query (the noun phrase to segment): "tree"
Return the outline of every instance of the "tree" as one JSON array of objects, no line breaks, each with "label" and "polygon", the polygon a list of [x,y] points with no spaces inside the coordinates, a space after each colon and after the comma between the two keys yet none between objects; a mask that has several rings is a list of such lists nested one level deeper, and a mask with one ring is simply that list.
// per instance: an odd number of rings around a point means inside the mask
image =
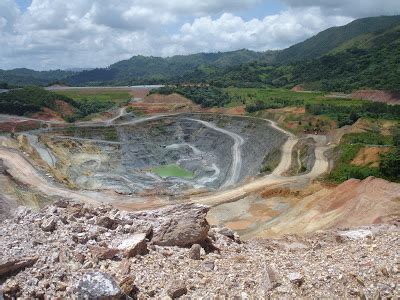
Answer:
[{"label": "tree", "polygon": [[400,179],[400,149],[398,146],[396,149],[390,152],[381,155],[381,159],[380,168],[381,172],[386,176],[393,179],[398,180]]}]

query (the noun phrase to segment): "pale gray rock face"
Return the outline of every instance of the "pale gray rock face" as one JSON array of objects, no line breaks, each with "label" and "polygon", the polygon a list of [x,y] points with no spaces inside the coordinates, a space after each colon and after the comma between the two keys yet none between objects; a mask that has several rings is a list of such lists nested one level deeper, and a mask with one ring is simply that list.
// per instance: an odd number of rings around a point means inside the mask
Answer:
[{"label": "pale gray rock face", "polygon": [[[248,178],[259,174],[261,165],[269,153],[280,149],[287,138],[285,134],[270,126],[269,121],[241,117],[213,115],[184,114],[149,120],[143,123],[121,125],[114,127],[93,127],[72,131],[56,127],[49,130],[32,132],[52,142],[49,151],[53,153],[58,164],[66,159],[70,162],[62,172],[79,188],[91,190],[104,189],[114,190],[122,194],[136,194],[143,191],[155,189],[178,194],[188,189],[201,188],[216,190],[227,184],[239,184]],[[192,177],[182,178],[173,176],[162,178],[153,172],[154,168],[172,164],[176,164],[192,173]],[[64,143],[71,140],[79,146],[70,151]],[[85,151],[86,146],[95,147],[97,155]],[[240,163],[232,170],[233,161],[237,159]],[[241,141],[239,146],[237,138]]]},{"label": "pale gray rock face", "polygon": [[123,295],[122,291],[116,281],[108,274],[101,272],[89,272],[82,277],[77,284],[76,289],[76,293],[79,299],[87,299],[113,297],[117,299]]},{"label": "pale gray rock face", "polygon": [[354,240],[362,239],[368,237],[372,237],[373,235],[372,231],[371,230],[359,229],[357,230],[352,230],[339,233],[340,235],[349,239]]}]

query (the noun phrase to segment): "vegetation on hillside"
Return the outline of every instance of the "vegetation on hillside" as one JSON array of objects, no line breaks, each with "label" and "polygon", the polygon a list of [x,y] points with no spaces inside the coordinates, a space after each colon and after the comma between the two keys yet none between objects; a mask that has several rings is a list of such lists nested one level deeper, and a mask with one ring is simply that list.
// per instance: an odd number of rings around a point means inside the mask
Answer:
[{"label": "vegetation on hillside", "polygon": [[[3,113],[23,116],[27,116],[33,113],[39,112],[46,108],[50,109],[60,114],[65,119],[71,122],[91,114],[101,112],[115,107],[115,101],[107,100],[98,101],[96,98],[92,99],[88,98],[74,99],[65,95],[59,94],[45,90],[39,87],[27,87],[25,88],[13,90],[7,93],[0,93],[0,111]],[[57,102],[57,100],[62,101],[70,105],[72,110],[71,112],[65,113]]]},{"label": "vegetation on hillside", "polygon": [[[315,57],[309,58],[305,55],[299,55],[296,61],[283,64],[276,60],[273,64],[262,61],[248,63],[223,69],[209,71],[205,73],[198,69],[190,74],[186,74],[179,80],[186,81],[209,83],[221,87],[266,87],[264,86],[290,88],[299,84],[309,90],[349,92],[353,90],[367,88],[391,90],[398,90],[400,86],[400,72],[398,68],[400,61],[400,22],[398,17],[391,19],[398,21],[384,31],[371,32],[346,41],[335,48],[327,48],[323,56],[314,55]],[[310,47],[310,43],[303,43],[282,51],[278,56],[296,49],[301,53]],[[324,47],[323,39],[314,38],[312,45],[314,51]]]},{"label": "vegetation on hillside", "polygon": [[[377,132],[369,131],[370,132],[348,134],[344,136],[340,145],[335,150],[335,166],[329,175],[327,175],[327,179],[334,182],[340,183],[350,178],[364,179],[370,176],[380,177],[395,181],[400,181],[400,132],[399,128],[395,128],[393,135],[387,136],[381,134]],[[363,147],[370,147],[373,146],[380,146],[391,147],[390,151],[382,153],[379,166],[361,165],[356,165],[351,163]]]},{"label": "vegetation on hillside", "polygon": [[7,83],[11,85],[22,86],[28,86],[32,85],[45,86],[52,82],[60,81],[64,81],[66,78],[75,74],[75,72],[65,71],[61,70],[43,71],[36,71],[28,69],[22,68],[17,69],[9,70],[0,70],[0,82]]},{"label": "vegetation on hillside", "polygon": [[229,103],[231,99],[228,94],[221,89],[215,87],[205,86],[167,86],[157,89],[151,91],[151,93],[156,93],[165,95],[169,95],[175,93],[179,94],[183,96],[204,107],[221,107]]},{"label": "vegetation on hillside", "polygon": [[56,100],[60,100],[65,102],[71,105],[77,109],[78,105],[73,99],[47,91],[41,88],[35,87],[28,87],[21,89],[15,90],[5,93],[0,94],[0,111],[3,113],[18,115],[24,115],[41,111],[45,107],[53,110],[57,110]]},{"label": "vegetation on hillside", "polygon": [[239,51],[211,53],[203,53],[188,55],[179,55],[165,58],[159,57],[147,57],[139,55],[113,64],[107,68],[85,71],[70,77],[67,81],[73,85],[80,85],[84,84],[95,85],[102,85],[106,84],[117,85],[148,84],[155,84],[172,82],[177,78],[188,72],[192,72],[198,68],[207,73],[210,70],[216,68],[224,68],[228,66],[251,62],[258,60],[267,60],[271,56],[273,52],[265,52],[261,53],[248,50],[237,50]]},{"label": "vegetation on hillside", "polygon": [[330,104],[310,104],[306,105],[306,111],[314,115],[321,115],[325,114],[330,116],[337,121],[339,127],[346,125],[351,125],[355,123],[360,117],[366,117],[378,119],[400,119],[400,105],[392,106],[385,103],[370,102],[366,102],[359,106],[346,106]]},{"label": "vegetation on hillside", "polygon": [[400,77],[398,67],[400,59],[400,15],[360,19],[341,27],[330,28],[303,42],[286,49],[278,51],[257,52],[246,50],[212,53],[203,53],[188,55],[179,55],[165,58],[157,57],[134,56],[130,59],[118,62],[108,67],[78,72],[56,70],[39,72],[26,69],[18,69],[6,71],[0,70],[0,81],[16,85],[47,85],[53,82],[66,83],[70,85],[117,85],[150,84],[205,83],[220,87],[291,87],[302,83],[307,89],[330,91],[348,91],[361,88],[390,89],[398,89],[400,85]]},{"label": "vegetation on hillside", "polygon": [[400,16],[383,16],[381,17],[375,17],[359,19],[352,22],[346,25],[338,27],[333,27],[321,32],[313,37],[305,41],[292,46],[277,54],[276,61],[280,63],[298,61],[309,59],[315,59],[333,52],[344,44],[349,44],[353,41],[361,36],[364,36],[372,33],[381,32],[400,24]]},{"label": "vegetation on hillside", "polygon": [[380,170],[384,176],[395,179],[396,181],[400,181],[400,126],[399,126],[394,130],[393,137],[393,143],[395,147],[392,151],[389,152],[382,155],[381,158]]}]

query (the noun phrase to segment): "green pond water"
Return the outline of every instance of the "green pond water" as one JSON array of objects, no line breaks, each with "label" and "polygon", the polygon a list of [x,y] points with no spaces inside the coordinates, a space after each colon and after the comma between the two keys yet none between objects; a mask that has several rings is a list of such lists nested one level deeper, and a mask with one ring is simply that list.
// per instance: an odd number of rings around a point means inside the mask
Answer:
[{"label": "green pond water", "polygon": [[177,165],[166,165],[158,167],[152,169],[153,173],[154,173],[163,178],[174,177],[184,178],[189,179],[194,177],[193,173]]}]

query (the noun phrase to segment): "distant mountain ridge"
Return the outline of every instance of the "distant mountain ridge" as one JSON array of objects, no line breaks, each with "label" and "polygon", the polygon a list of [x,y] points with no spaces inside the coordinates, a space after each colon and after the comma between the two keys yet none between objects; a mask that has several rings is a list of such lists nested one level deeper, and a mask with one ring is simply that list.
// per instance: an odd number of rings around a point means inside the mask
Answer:
[{"label": "distant mountain ridge", "polygon": [[358,19],[346,25],[338,27],[333,27],[319,33],[303,42],[299,43],[281,51],[277,54],[276,61],[281,63],[285,63],[309,59],[314,59],[328,54],[345,43],[351,41],[360,36],[371,33],[375,33],[386,30],[400,24],[400,16],[382,16],[380,17],[374,17]]},{"label": "distant mountain ridge", "polygon": [[[392,46],[398,46],[396,29],[400,24],[400,16],[383,16],[356,20],[344,26],[330,28],[305,41],[292,46],[284,50],[259,52],[244,49],[235,51],[172,56],[167,58],[155,57],[135,56],[127,60],[120,61],[107,67],[78,72],[57,70],[39,72],[26,69],[18,69],[7,71],[0,70],[0,82],[18,85],[46,85],[53,82],[63,82],[70,85],[123,85],[185,82],[189,81],[215,83],[222,86],[233,85],[243,85],[247,86],[265,84],[275,86],[288,86],[296,84],[311,83],[318,81],[311,72],[327,80],[332,76],[336,76],[341,72],[351,72],[351,70],[339,69],[334,64],[341,66],[344,62],[340,59],[362,60],[365,64],[372,58],[367,55],[377,55],[385,62],[397,63],[397,48],[392,51],[381,50],[386,45],[377,43],[379,37]],[[360,86],[364,87],[385,86],[379,83],[367,86],[360,80]],[[365,73],[368,77],[369,83],[373,73]],[[329,88],[326,84],[318,85],[323,88]],[[326,71],[321,74],[321,69]],[[357,85],[346,85],[352,87]]]},{"label": "distant mountain ridge", "polygon": [[219,68],[224,68],[229,66],[252,62],[260,60],[267,60],[275,55],[273,51],[263,52],[257,52],[245,49],[235,51],[212,53],[203,53],[187,55],[179,55],[165,58],[157,57],[135,56],[127,60],[120,61],[111,65],[107,68],[101,69],[95,69],[77,74],[69,78],[69,82],[73,84],[84,84],[92,82],[113,81],[117,81],[125,84],[129,84],[129,80],[133,78],[137,80],[150,80],[150,83],[155,83],[177,77],[182,75],[197,68],[202,68],[207,69],[208,67]]}]

